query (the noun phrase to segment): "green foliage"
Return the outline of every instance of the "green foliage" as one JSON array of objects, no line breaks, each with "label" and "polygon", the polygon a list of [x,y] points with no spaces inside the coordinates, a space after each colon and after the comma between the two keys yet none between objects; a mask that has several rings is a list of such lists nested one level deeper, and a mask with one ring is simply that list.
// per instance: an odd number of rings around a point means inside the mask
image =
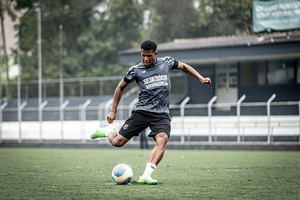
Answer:
[{"label": "green foliage", "polygon": [[[132,41],[139,38],[141,26],[143,19],[143,13],[139,3],[135,0],[118,1],[114,0],[106,1],[83,1],[79,0],[65,1],[55,0],[53,1],[41,1],[40,5],[42,16],[42,52],[43,78],[58,78],[59,48],[59,32],[58,27],[63,24],[63,59],[64,77],[74,77],[93,76],[112,75],[125,71],[118,63],[118,51],[132,47]],[[23,70],[22,79],[29,78],[31,73],[31,79],[37,79],[37,48],[36,43],[37,29],[36,13],[33,6],[34,2],[26,3],[22,1],[16,1],[21,3],[17,5],[17,9],[30,8],[23,16],[19,27],[20,31],[20,46],[23,53],[21,59],[21,63]],[[108,8],[101,13],[99,10],[100,6]]]},{"label": "green foliage", "polygon": [[158,42],[163,42],[170,41],[176,38],[191,38],[199,36],[198,30],[200,26],[198,22],[199,14],[195,8],[192,0],[184,0],[186,1],[178,0],[167,1],[153,0],[146,0],[148,8],[151,12],[149,17],[151,22],[146,32],[145,36],[154,39]]},{"label": "green foliage", "polygon": [[87,76],[104,75],[112,75],[123,70],[119,65],[118,58],[118,52],[132,47],[133,41],[140,37],[141,26],[143,21],[143,13],[140,4],[133,0],[127,0],[121,1],[115,0],[111,0],[104,4],[100,5],[108,9],[98,13],[92,20],[90,29],[83,32],[77,40],[79,50],[82,58],[80,63],[85,69]]},{"label": "green foliage", "polygon": [[251,25],[252,21],[251,14],[252,4],[252,0],[246,0],[242,1],[238,0],[233,0],[229,2],[225,0],[201,0],[199,6],[200,19],[202,24],[201,29],[201,36],[211,36],[230,35],[234,35],[247,34],[251,33]]},{"label": "green foliage", "polygon": [[[300,157],[298,152],[254,151],[208,151],[186,150],[167,150],[162,161],[153,174],[153,178],[158,180],[159,184],[155,186],[137,184],[136,181],[143,172],[147,161],[150,150],[124,149],[45,149],[1,148],[0,153],[0,177],[1,199],[101,199],[173,199],[225,199],[299,199],[299,181],[300,171],[299,167]],[[111,179],[111,172],[114,166],[120,163],[125,163],[131,166],[134,174],[133,183],[128,185],[116,185]]]},{"label": "green foliage", "polygon": [[[153,39],[159,42],[166,42],[178,38],[193,38],[197,37],[239,34],[249,34],[251,30],[251,11],[252,1],[248,0],[242,2],[237,0],[230,1],[220,0],[184,0],[167,0],[163,1],[157,0],[91,0],[87,1],[77,0],[15,0],[17,10],[22,10],[23,14],[18,25],[20,40],[22,75],[22,79],[37,79],[37,30],[37,19],[36,6],[41,7],[42,37],[42,57],[43,79],[59,78],[59,59],[62,55],[63,61],[64,77],[100,76],[124,74],[128,67],[119,66],[118,52],[127,49],[138,47],[141,41],[145,39]],[[63,25],[63,54],[59,55],[59,25]]]}]

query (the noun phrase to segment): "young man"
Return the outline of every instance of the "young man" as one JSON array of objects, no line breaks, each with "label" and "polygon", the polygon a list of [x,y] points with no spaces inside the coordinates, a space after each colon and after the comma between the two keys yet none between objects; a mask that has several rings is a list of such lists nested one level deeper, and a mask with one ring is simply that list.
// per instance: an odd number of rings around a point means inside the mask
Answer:
[{"label": "young man", "polygon": [[[108,137],[109,142],[116,147],[121,147],[129,141],[134,136],[136,136],[146,128],[150,126],[151,132],[148,137],[153,137],[156,143],[149,156],[145,170],[142,176],[140,176],[138,182],[148,184],[156,184],[159,182],[151,177],[152,174],[163,157],[168,139],[170,135],[169,97],[171,88],[170,79],[170,70],[178,69],[184,71],[185,73],[194,77],[204,84],[210,84],[211,82],[209,77],[204,78],[193,68],[188,64],[178,61],[171,57],[157,57],[157,44],[151,40],[146,40],[141,45],[141,54],[142,62],[130,68],[123,79],[119,83],[115,90],[111,110],[107,117],[107,120],[110,125],[97,131],[91,135],[92,139],[103,137]],[[115,119],[118,105],[122,96],[123,92],[127,85],[135,80],[139,88],[139,100],[132,114],[125,122],[118,133],[116,132],[114,127],[112,124]]]}]

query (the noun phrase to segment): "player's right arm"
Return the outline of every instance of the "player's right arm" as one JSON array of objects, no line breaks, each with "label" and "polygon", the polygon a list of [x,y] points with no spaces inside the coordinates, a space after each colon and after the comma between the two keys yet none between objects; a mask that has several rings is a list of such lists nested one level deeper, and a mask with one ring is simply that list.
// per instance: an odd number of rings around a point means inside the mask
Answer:
[{"label": "player's right arm", "polygon": [[113,98],[113,101],[110,113],[107,115],[107,119],[108,123],[113,123],[114,119],[115,121],[117,110],[117,108],[122,97],[124,89],[126,88],[129,83],[127,83],[122,79],[119,83],[115,90]]}]

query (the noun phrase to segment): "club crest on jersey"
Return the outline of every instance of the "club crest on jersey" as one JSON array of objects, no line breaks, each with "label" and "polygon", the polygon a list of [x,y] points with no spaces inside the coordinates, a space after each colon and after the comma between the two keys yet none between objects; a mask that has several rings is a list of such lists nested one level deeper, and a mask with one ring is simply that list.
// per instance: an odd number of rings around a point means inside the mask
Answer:
[{"label": "club crest on jersey", "polygon": [[130,126],[128,124],[124,124],[123,126],[123,130],[125,130]]},{"label": "club crest on jersey", "polygon": [[160,65],[159,69],[160,68],[162,70],[166,69],[165,68],[165,66],[164,65]]}]

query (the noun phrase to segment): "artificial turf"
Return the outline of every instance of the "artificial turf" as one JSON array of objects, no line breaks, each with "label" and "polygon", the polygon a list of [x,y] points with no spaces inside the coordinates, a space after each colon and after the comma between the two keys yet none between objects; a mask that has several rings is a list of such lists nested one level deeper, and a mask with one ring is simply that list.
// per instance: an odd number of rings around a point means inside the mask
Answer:
[{"label": "artificial turf", "polygon": [[[128,149],[119,148],[113,149],[71,149],[21,148],[0,148],[0,199],[107,199],[171,199],[268,199],[292,199],[300,199],[300,153],[283,151],[215,151],[193,150],[166,150],[164,158],[153,174],[153,178],[159,181],[159,185],[145,185],[136,183],[137,177],[143,173],[150,150]],[[111,179],[111,172],[114,166],[120,163],[126,163],[132,167],[134,175],[133,182],[127,185],[116,185]]]}]

